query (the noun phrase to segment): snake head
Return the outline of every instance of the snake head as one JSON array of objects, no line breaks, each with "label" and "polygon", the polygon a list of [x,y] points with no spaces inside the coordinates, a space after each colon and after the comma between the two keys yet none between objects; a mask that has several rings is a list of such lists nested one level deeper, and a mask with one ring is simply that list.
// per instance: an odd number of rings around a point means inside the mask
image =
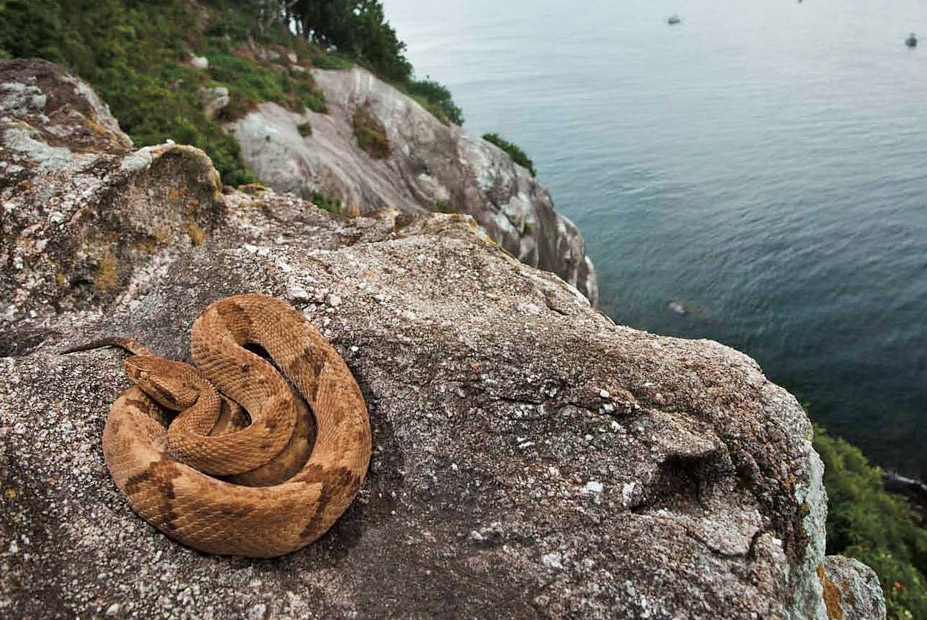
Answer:
[{"label": "snake head", "polygon": [[192,406],[198,399],[203,380],[194,367],[186,363],[167,360],[155,356],[135,355],[126,359],[125,366],[128,378],[144,392],[165,408],[175,411],[181,411]]}]

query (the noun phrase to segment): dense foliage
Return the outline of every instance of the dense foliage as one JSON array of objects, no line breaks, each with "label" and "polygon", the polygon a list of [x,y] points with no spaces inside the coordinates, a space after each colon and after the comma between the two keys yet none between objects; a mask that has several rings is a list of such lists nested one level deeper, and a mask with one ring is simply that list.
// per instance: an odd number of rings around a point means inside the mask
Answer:
[{"label": "dense foliage", "polygon": [[[63,65],[90,82],[107,103],[137,147],[172,140],[201,147],[211,156],[225,183],[238,184],[254,180],[242,163],[237,142],[222,131],[220,121],[244,112],[257,101],[272,100],[294,107],[305,105],[315,110],[324,109],[324,98],[314,88],[308,73],[283,73],[256,58],[243,43],[248,31],[239,31],[240,41],[226,35],[236,24],[223,19],[233,12],[219,12],[209,16],[204,33],[203,15],[185,0],[161,0],[150,2],[114,0],[8,0],[0,4],[0,54],[11,57],[42,57]],[[231,101],[220,119],[207,119],[200,102],[202,88],[227,86]],[[186,61],[193,55],[203,55],[211,62],[207,71],[193,69]]]},{"label": "dense foliage", "polygon": [[514,144],[504,139],[496,133],[489,133],[482,135],[483,139],[497,146],[507,153],[516,163],[528,169],[532,176],[536,176],[536,173],[533,162],[521,148]]},{"label": "dense foliage", "polygon": [[[404,46],[386,21],[379,1],[208,0],[199,4],[183,0],[0,0],[0,57],[41,57],[60,64],[90,82],[110,107],[137,147],[160,143],[168,139],[201,147],[209,154],[226,183],[235,185],[254,180],[243,164],[237,142],[222,130],[221,123],[241,116],[260,101],[275,101],[297,110],[305,106],[317,112],[325,111],[324,97],[314,84],[307,67],[345,68],[358,61],[411,94],[442,121],[462,122],[462,116],[445,88],[433,82],[413,80],[411,67],[403,54]],[[231,100],[216,119],[207,118],[201,104],[202,89],[226,87]],[[194,55],[208,58],[208,70],[194,69],[188,61]],[[295,24],[305,36],[293,35]]]},{"label": "dense foliage", "polygon": [[449,121],[458,125],[462,125],[464,121],[462,111],[453,101],[450,91],[443,85],[427,77],[423,80],[410,80],[401,85],[402,90],[421,104],[445,124]]},{"label": "dense foliage", "polygon": [[382,5],[378,0],[292,0],[283,4],[297,30],[326,49],[332,47],[363,64],[386,80],[403,82],[412,76],[412,66],[404,56],[405,44],[399,40],[393,28],[386,22]]},{"label": "dense foliage", "polygon": [[[324,49],[337,51],[341,56],[351,58],[393,84],[414,98],[443,122],[464,123],[460,108],[455,105],[447,88],[431,79],[414,80],[412,65],[405,56],[406,47],[386,20],[380,0],[264,0],[264,4],[279,3],[293,28]],[[262,0],[250,0],[260,4]]]},{"label": "dense foliage", "polygon": [[827,553],[838,553],[859,559],[874,569],[879,576],[886,598],[889,618],[897,620],[927,619],[927,532],[914,521],[910,505],[903,497],[889,493],[884,489],[881,470],[870,465],[859,449],[841,439],[829,437],[821,428],[816,428],[814,446],[826,464],[824,480],[828,496]]}]

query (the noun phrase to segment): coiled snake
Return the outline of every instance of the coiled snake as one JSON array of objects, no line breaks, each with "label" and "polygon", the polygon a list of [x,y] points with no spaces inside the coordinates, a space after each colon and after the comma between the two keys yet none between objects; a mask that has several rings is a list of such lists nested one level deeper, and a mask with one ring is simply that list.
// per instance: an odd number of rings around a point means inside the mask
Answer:
[{"label": "coiled snake", "polygon": [[[281,300],[261,295],[235,295],[209,305],[196,320],[191,335],[191,354],[197,366],[163,359],[130,340],[108,339],[73,348],[69,352],[116,344],[136,354],[126,360],[126,371],[134,385],[118,397],[109,411],[103,435],[104,458],[116,484],[137,514],[173,539],[207,553],[263,557],[281,556],[311,543],[327,531],[352,502],[366,474],[371,450],[371,434],[366,407],[359,387],[340,355],[299,312]],[[245,348],[252,344],[264,349],[293,387],[264,358]],[[294,390],[310,405],[315,418],[315,439],[309,411]],[[179,412],[169,424],[170,411]]]}]

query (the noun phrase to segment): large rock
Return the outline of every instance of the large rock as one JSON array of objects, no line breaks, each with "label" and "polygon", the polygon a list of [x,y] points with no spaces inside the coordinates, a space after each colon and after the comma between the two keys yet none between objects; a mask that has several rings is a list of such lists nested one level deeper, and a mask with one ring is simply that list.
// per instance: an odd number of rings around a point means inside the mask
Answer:
[{"label": "large rock", "polygon": [[[295,618],[539,617],[700,619],[751,618],[826,619],[818,568],[823,557],[825,500],[819,459],[810,446],[811,425],[795,398],[768,381],[753,360],[718,343],[665,338],[615,325],[559,278],[525,265],[501,250],[469,216],[411,216],[392,209],[356,219],[337,218],[290,194],[219,192],[217,175],[201,151],[169,144],[133,152],[84,86],[48,64],[0,63],[1,106],[21,111],[0,117],[0,197],[5,208],[0,246],[0,349],[0,559],[0,610],[5,618]],[[106,335],[133,336],[168,357],[186,358],[192,320],[210,302],[245,290],[285,297],[315,323],[343,354],[368,400],[374,436],[372,468],[356,502],[327,535],[307,549],[273,561],[204,556],[171,541],[134,515],[108,475],[99,446],[106,410],[126,385],[121,352],[106,350],[60,356],[61,348]],[[65,110],[51,105],[77,93],[88,99]]]},{"label": "large rock", "polygon": [[827,556],[817,571],[823,587],[825,604],[829,620],[885,620],[887,612],[883,593],[876,573],[870,568],[857,560],[841,556]]},{"label": "large rock", "polygon": [[[274,103],[265,103],[229,127],[242,146],[243,158],[262,180],[279,191],[294,192],[310,198],[314,191],[341,198],[348,214],[365,214],[389,206],[411,213],[452,210],[473,216],[497,242],[527,264],[556,273],[596,303],[598,292],[593,266],[586,255],[583,237],[571,221],[554,211],[550,193],[523,167],[516,165],[506,153],[486,141],[466,135],[457,125],[444,125],[412,99],[360,67],[349,70],[313,70],[314,81],[325,94],[328,112],[297,114]],[[353,117],[358,108],[363,108],[383,127],[389,146],[389,156],[375,160],[357,145]]]},{"label": "large rock", "polygon": [[220,111],[228,105],[230,101],[230,96],[228,88],[223,86],[207,88],[200,88],[200,102],[207,118],[214,119]]}]

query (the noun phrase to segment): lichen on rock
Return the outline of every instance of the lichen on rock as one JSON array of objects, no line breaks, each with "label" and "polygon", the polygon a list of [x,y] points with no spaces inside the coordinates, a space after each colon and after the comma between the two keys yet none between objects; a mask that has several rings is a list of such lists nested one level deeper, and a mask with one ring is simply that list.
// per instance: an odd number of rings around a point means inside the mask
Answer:
[{"label": "lichen on rock", "polygon": [[841,556],[826,556],[818,568],[818,575],[824,591],[824,597],[828,620],[884,620],[886,616],[886,605],[878,577],[872,569],[857,560]]}]

